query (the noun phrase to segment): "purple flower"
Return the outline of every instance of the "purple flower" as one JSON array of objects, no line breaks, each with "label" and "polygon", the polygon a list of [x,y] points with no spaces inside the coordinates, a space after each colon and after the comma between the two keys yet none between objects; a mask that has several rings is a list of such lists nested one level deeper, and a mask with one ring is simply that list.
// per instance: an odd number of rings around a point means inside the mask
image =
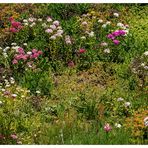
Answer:
[{"label": "purple flower", "polygon": [[127,33],[123,30],[120,30],[118,31],[120,35],[125,35]]},{"label": "purple flower", "polygon": [[115,37],[111,34],[108,34],[107,36],[108,38],[113,40],[114,38]]},{"label": "purple flower", "polygon": [[113,40],[113,42],[116,46],[117,45],[121,42],[118,40]]},{"label": "purple flower", "polygon": [[111,34],[116,37],[120,35],[120,32],[118,31],[116,31]]}]

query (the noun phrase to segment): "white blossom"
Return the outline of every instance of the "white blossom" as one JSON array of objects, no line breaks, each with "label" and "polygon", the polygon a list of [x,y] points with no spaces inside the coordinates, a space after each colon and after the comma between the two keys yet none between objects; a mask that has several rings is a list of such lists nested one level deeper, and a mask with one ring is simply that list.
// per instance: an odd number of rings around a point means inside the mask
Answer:
[{"label": "white blossom", "polygon": [[92,30],[89,34],[88,32],[89,37],[94,37],[94,32]]},{"label": "white blossom", "polygon": [[117,99],[118,102],[120,102],[124,100],[124,99],[120,97],[120,98]]},{"label": "white blossom", "polygon": [[40,91],[36,91],[37,95],[38,94],[42,93]]},{"label": "white blossom", "polygon": [[116,17],[119,17],[119,14],[117,13],[112,14]]},{"label": "white blossom", "polygon": [[101,23],[104,21],[101,19],[99,19],[98,22]]},{"label": "white blossom", "polygon": [[148,56],[148,51],[145,51],[144,54],[146,56]]},{"label": "white blossom", "polygon": [[125,107],[127,107],[131,105],[131,103],[129,102],[125,102]]},{"label": "white blossom", "polygon": [[106,49],[104,49],[104,53],[110,53],[110,49],[108,48]]},{"label": "white blossom", "polygon": [[115,127],[117,128],[121,128],[121,124],[115,123]]}]

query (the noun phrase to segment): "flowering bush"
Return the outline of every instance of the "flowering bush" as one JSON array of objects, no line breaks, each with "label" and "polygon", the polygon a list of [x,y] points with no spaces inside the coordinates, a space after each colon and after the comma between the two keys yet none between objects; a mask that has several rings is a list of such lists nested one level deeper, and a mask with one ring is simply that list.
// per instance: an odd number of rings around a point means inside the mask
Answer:
[{"label": "flowering bush", "polygon": [[109,4],[24,4],[0,4],[1,9],[0,20],[0,119],[0,144],[132,144],[143,144],[147,143],[147,127],[148,123],[147,110],[147,54],[148,56],[146,39],[147,31],[146,17],[147,8],[136,5]]}]

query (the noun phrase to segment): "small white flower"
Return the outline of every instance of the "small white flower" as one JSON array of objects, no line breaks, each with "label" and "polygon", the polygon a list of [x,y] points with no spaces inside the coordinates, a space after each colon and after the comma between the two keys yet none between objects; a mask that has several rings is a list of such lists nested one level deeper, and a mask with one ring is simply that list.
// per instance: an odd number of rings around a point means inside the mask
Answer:
[{"label": "small white flower", "polygon": [[50,39],[55,40],[56,38],[56,36],[54,35],[50,37]]},{"label": "small white flower", "polygon": [[119,17],[119,14],[117,13],[112,14],[116,17]]},{"label": "small white flower", "polygon": [[104,49],[104,53],[110,53],[110,49],[108,48],[106,49]]},{"label": "small white flower", "polygon": [[82,21],[82,25],[86,26],[88,24],[85,20],[83,23]]},{"label": "small white flower", "polygon": [[40,18],[37,20],[40,22],[43,20]]},{"label": "small white flower", "polygon": [[26,19],[23,20],[24,23],[28,23],[28,20]]},{"label": "small white flower", "polygon": [[11,86],[9,85],[8,83],[5,87],[7,88]]},{"label": "small white flower", "polygon": [[9,47],[8,45],[5,49],[7,50],[11,48]]},{"label": "small white flower", "polygon": [[57,33],[63,34],[64,31],[62,30],[57,30]]},{"label": "small white flower", "polygon": [[47,22],[51,22],[52,20],[49,16],[47,19]]},{"label": "small white flower", "polygon": [[42,27],[46,28],[48,26],[46,25],[48,24],[44,23],[43,22]]},{"label": "small white flower", "polygon": [[36,91],[37,95],[38,94],[42,93],[40,91]]},{"label": "small white flower", "polygon": [[32,55],[32,52],[28,51],[30,52],[27,52],[28,55]]},{"label": "small white flower", "polygon": [[3,55],[6,59],[8,57],[7,53],[3,53]]},{"label": "small white flower", "polygon": [[14,78],[12,77],[10,77],[10,80],[14,80]]},{"label": "small white flower", "polygon": [[116,123],[115,126],[117,128],[121,128],[121,124]]},{"label": "small white flower", "polygon": [[106,24],[109,25],[112,23],[109,21],[107,21]]},{"label": "small white flower", "polygon": [[15,94],[10,95],[14,98],[16,98],[18,96]]},{"label": "small white flower", "polygon": [[103,42],[102,41],[101,46],[107,46],[109,45],[105,42]]},{"label": "small white flower", "polygon": [[71,44],[71,40],[66,40],[66,44]]},{"label": "small white flower", "polygon": [[4,102],[0,101],[0,105],[4,104],[2,103]]},{"label": "small white flower", "polygon": [[103,23],[103,20],[101,19],[98,20],[99,23]]},{"label": "small white flower", "polygon": [[92,31],[88,34],[89,36],[90,37],[94,37],[94,32]]},{"label": "small white flower", "polygon": [[18,44],[16,43],[11,43],[12,46],[16,46]]},{"label": "small white flower", "polygon": [[29,26],[32,27],[37,24],[34,22]]},{"label": "small white flower", "polygon": [[2,92],[5,92],[5,89],[1,89]]},{"label": "small white flower", "polygon": [[144,117],[144,125],[147,126],[148,126],[148,115],[145,119]]},{"label": "small white flower", "polygon": [[29,22],[33,22],[36,21],[36,18],[32,18],[32,17],[28,19]]},{"label": "small white flower", "polygon": [[57,37],[62,37],[61,33],[58,33],[54,35]]},{"label": "small white flower", "polygon": [[86,39],[86,37],[84,36],[82,36],[81,39]]},{"label": "small white flower", "polygon": [[86,17],[87,15],[88,14],[83,14],[82,17]]},{"label": "small white flower", "polygon": [[117,26],[119,27],[123,27],[125,26],[121,23],[117,23]]},{"label": "small white flower", "polygon": [[25,46],[27,46],[27,43],[22,44]]},{"label": "small white flower", "polygon": [[18,52],[18,48],[21,48],[19,46],[16,46],[12,48],[17,52]]},{"label": "small white flower", "polygon": [[145,64],[146,63],[141,63],[141,67],[142,65],[144,68]]},{"label": "small white flower", "polygon": [[125,107],[127,107],[131,105],[131,103],[129,102],[125,102]]},{"label": "small white flower", "polygon": [[24,23],[25,26],[28,26],[28,23]]},{"label": "small white flower", "polygon": [[120,102],[124,100],[124,99],[120,97],[120,98],[117,99],[118,102]]},{"label": "small white flower", "polygon": [[23,95],[20,97],[25,98],[25,96]]},{"label": "small white flower", "polygon": [[144,54],[146,56],[148,56],[148,51],[145,51]]},{"label": "small white flower", "polygon": [[14,84],[16,82],[14,81],[10,81],[11,84]]},{"label": "small white flower", "polygon": [[57,29],[62,30],[62,27],[60,26],[58,26]]},{"label": "small white flower", "polygon": [[106,26],[108,25],[104,24],[103,23],[102,28],[106,28]]},{"label": "small white flower", "polygon": [[148,70],[148,66],[144,66],[144,69]]}]

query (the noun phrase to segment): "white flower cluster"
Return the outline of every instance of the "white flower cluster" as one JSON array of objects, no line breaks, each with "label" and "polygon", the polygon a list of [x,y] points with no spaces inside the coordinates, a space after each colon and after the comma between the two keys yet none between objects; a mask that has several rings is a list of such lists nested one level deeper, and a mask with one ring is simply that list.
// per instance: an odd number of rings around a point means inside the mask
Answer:
[{"label": "white flower cluster", "polygon": [[23,25],[32,27],[36,25],[37,21],[40,22],[43,20],[40,18],[38,19],[33,17],[29,17],[31,18],[25,19],[23,21]]},{"label": "white flower cluster", "polygon": [[[130,102],[126,102],[125,101],[124,106],[127,107],[131,106],[131,103]],[[120,97],[118,98],[117,99],[118,102],[123,102],[125,100],[121,97]]]},{"label": "white flower cluster", "polygon": [[61,26],[60,27],[60,22],[57,20],[53,21],[50,17],[47,17],[46,22],[47,20],[47,23],[43,23],[42,26],[43,27],[46,29],[45,32],[51,35],[50,38],[52,40],[54,40],[58,37],[62,37],[62,36],[64,32]]},{"label": "white flower cluster", "polygon": [[144,125],[147,126],[148,126],[148,115],[145,119],[144,117]]},{"label": "white flower cluster", "polygon": [[71,40],[69,35],[67,35],[66,37],[65,35],[65,40],[66,44],[71,44]]}]

